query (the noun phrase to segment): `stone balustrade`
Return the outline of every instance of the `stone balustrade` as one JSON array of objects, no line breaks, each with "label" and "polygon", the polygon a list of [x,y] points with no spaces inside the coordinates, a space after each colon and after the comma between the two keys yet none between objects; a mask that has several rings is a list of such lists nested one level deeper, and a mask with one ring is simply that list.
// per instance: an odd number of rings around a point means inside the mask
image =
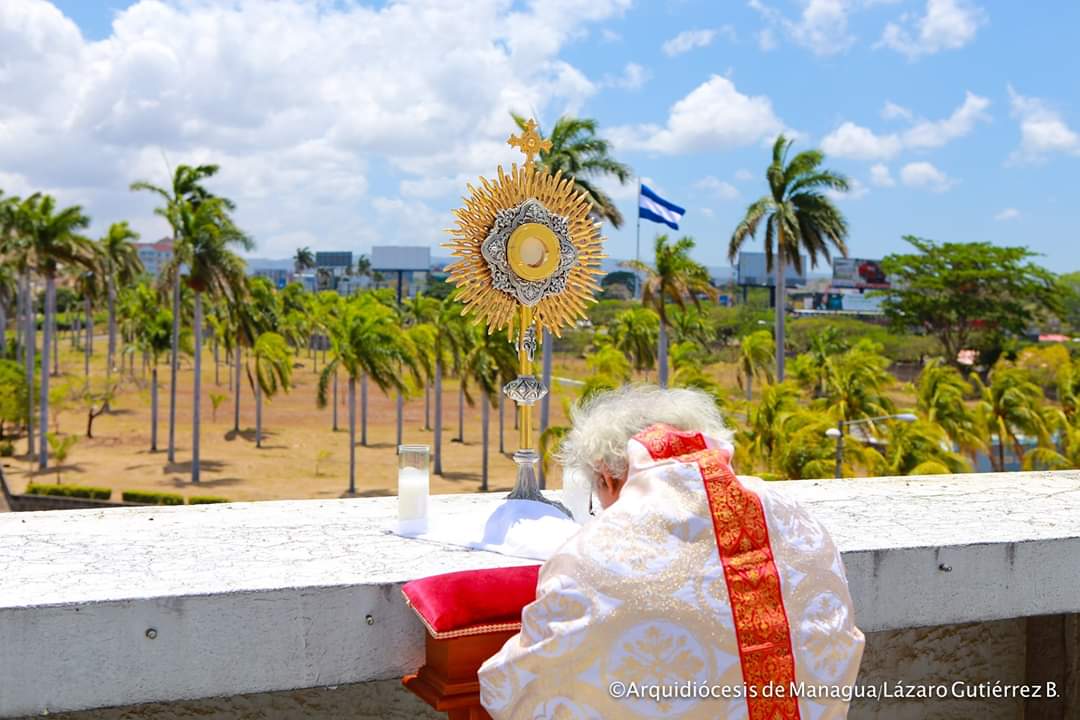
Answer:
[{"label": "stone balustrade", "polygon": [[[0,718],[71,712],[63,718],[129,718],[130,706],[145,703],[139,717],[436,717],[399,685],[399,678],[422,664],[424,629],[401,599],[400,584],[415,578],[457,570],[526,564],[531,561],[406,539],[387,533],[397,507],[393,498],[242,503],[188,507],[145,507],[0,514]],[[1029,704],[1027,718],[1076,718],[1080,714],[1080,471],[788,482],[782,489],[811,508],[832,533],[844,557],[859,624],[869,638],[859,682],[1014,683],[1053,681],[1060,690],[1074,692],[1077,708],[1061,711],[1062,703]],[[894,700],[856,703],[853,718],[1016,718],[1023,700]],[[497,504],[502,496],[458,495],[432,498],[432,512],[450,515]]]}]

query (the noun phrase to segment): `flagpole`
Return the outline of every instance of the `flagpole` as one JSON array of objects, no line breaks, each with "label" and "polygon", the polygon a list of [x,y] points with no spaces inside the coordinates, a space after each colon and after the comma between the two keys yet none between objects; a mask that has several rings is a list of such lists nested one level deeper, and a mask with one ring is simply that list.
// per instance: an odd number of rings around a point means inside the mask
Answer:
[{"label": "flagpole", "polygon": [[[637,217],[636,230],[636,251],[635,258],[636,262],[640,263],[640,219],[641,180],[639,176],[637,180],[638,188],[637,204],[636,213]],[[635,268],[635,281],[634,297],[638,299],[641,286],[640,271]]]}]

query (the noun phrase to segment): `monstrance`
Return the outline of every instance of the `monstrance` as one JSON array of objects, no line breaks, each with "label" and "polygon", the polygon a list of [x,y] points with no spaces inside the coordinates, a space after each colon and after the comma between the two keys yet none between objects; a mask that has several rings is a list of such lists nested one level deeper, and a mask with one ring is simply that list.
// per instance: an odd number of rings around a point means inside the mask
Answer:
[{"label": "monstrance", "polygon": [[458,288],[464,311],[486,325],[489,333],[506,328],[518,354],[518,376],[503,386],[503,394],[517,404],[519,423],[519,448],[513,455],[517,468],[516,486],[508,498],[536,500],[556,504],[541,495],[537,474],[538,454],[533,442],[532,407],[550,391],[533,373],[533,358],[546,330],[559,337],[562,329],[585,317],[585,306],[594,300],[602,255],[599,225],[592,217],[592,204],[586,193],[578,190],[573,179],[537,167],[533,157],[552,146],[549,140],[542,139],[533,120],[527,122],[522,133],[507,140],[525,154],[524,166],[512,165],[508,174],[499,166],[493,182],[481,176],[479,188],[469,184],[464,207],[455,210],[456,224],[448,247],[459,260],[448,268],[449,278]]}]

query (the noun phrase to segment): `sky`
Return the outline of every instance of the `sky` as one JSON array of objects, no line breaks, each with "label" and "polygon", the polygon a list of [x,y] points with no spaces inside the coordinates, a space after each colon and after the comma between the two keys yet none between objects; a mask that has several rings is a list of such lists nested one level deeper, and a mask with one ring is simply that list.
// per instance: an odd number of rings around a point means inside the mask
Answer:
[{"label": "sky", "polygon": [[[724,266],[729,236],[748,204],[764,193],[770,143],[781,131],[797,139],[795,149],[820,147],[828,167],[848,175],[852,190],[836,199],[850,222],[849,254],[869,259],[904,250],[903,235],[1028,246],[1054,271],[1080,270],[1075,229],[1080,223],[1077,182],[1080,163],[1080,53],[1072,36],[1080,23],[1080,3],[1070,0],[1021,3],[1010,0],[484,0],[404,0],[380,3],[324,0],[1,0],[0,5],[0,190],[17,196],[43,190],[89,211],[96,235],[117,220],[129,220],[147,241],[167,235],[152,197],[127,190],[136,178],[163,183],[175,164],[215,162],[223,168],[210,187],[238,203],[237,222],[256,239],[258,257],[287,258],[300,246],[368,252],[373,244],[432,245],[435,255],[469,182],[521,157],[504,143],[514,130],[510,111],[536,116],[543,130],[564,113],[594,118],[618,157],[664,197],[688,209],[678,232],[696,239],[695,258],[711,266]],[[627,219],[622,228],[604,227],[609,257],[635,256],[637,180],[603,183]],[[664,226],[641,223],[643,255]]]}]

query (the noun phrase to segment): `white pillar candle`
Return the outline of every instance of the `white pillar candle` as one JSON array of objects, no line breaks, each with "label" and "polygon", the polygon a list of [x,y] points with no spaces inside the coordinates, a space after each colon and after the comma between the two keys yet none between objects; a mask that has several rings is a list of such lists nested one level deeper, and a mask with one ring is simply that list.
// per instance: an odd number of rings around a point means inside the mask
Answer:
[{"label": "white pillar candle", "polygon": [[413,467],[404,467],[399,469],[398,484],[399,514],[399,530],[404,533],[422,533],[427,531],[427,515],[429,491],[429,475],[427,470]]}]

